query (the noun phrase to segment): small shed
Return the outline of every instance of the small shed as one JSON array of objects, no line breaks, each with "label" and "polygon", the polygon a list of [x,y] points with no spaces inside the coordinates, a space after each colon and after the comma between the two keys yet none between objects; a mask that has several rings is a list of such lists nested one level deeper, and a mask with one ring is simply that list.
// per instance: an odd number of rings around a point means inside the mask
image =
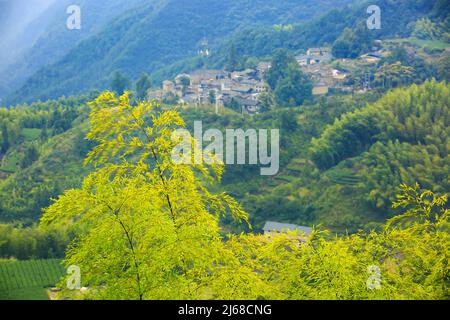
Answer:
[{"label": "small shed", "polygon": [[289,231],[299,231],[299,235],[302,236],[309,236],[312,231],[312,227],[300,226],[293,224],[281,223],[277,222],[267,221],[264,226],[263,229],[265,235],[270,235],[282,233],[286,233]]}]

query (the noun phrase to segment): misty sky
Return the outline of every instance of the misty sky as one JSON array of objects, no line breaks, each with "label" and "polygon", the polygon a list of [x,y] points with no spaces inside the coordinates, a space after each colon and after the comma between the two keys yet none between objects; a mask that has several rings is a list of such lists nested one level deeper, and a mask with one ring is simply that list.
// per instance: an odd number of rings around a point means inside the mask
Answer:
[{"label": "misty sky", "polygon": [[0,38],[10,37],[16,34],[22,30],[24,26],[35,18],[47,8],[51,4],[57,0],[0,0]]},{"label": "misty sky", "polygon": [[59,0],[0,0],[0,71],[17,57],[21,49],[32,44],[25,41],[21,41],[21,36],[26,27],[32,21],[45,11],[50,5]]}]

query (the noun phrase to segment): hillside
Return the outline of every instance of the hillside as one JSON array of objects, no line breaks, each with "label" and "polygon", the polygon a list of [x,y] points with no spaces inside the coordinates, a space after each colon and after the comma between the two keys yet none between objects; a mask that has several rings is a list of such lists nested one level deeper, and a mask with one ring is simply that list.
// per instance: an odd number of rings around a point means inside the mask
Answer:
[{"label": "hillside", "polygon": [[[30,102],[37,99],[44,100],[88,91],[93,88],[102,89],[107,87],[112,71],[121,70],[129,77],[135,79],[142,71],[152,72],[186,57],[192,57],[196,55],[202,40],[205,36],[213,47],[235,31],[252,26],[270,26],[281,23],[297,23],[353,1],[349,0],[332,1],[328,0],[317,1],[307,0],[301,2],[292,0],[286,1],[269,1],[265,0],[208,2],[203,0],[180,1],[176,0],[145,2],[139,7],[139,0],[128,2],[129,11],[123,10],[122,14],[117,14],[118,10],[123,8],[108,3],[108,12],[103,14],[102,0],[85,3],[86,10],[91,16],[83,17],[85,21],[96,21],[95,25],[89,26],[79,35],[75,32],[63,31],[56,27],[46,38],[36,44],[23,61],[34,61],[39,65],[31,68],[26,67],[25,74],[36,71],[16,92],[10,95],[6,102],[11,105],[20,102]],[[10,68],[11,72],[22,68],[16,65]],[[54,23],[61,24],[61,18]],[[101,19],[97,17],[102,12]]]},{"label": "hillside", "polygon": [[[164,67],[154,74],[154,81],[160,81],[173,77],[182,72],[188,72],[200,68],[222,68],[227,61],[230,45],[234,45],[244,64],[246,59],[255,57],[259,59],[266,59],[271,56],[275,49],[282,48],[302,53],[311,47],[330,46],[336,41],[346,28],[356,29],[358,25],[365,25],[368,15],[366,11],[368,5],[378,5],[382,13],[382,26],[380,30],[370,30],[370,39],[408,38],[413,31],[415,22],[425,16],[435,21],[440,21],[448,24],[450,13],[449,7],[445,0],[419,1],[402,0],[400,1],[378,0],[376,1],[359,1],[351,3],[344,7],[338,6],[333,10],[325,11],[319,16],[303,22],[294,23],[291,28],[281,30],[272,26],[258,27],[249,26],[242,30],[238,30],[222,42],[217,44],[213,51],[216,53],[206,60],[198,57],[183,60]],[[397,14],[402,11],[402,15]]]},{"label": "hillside", "polygon": [[[182,109],[182,114],[190,128],[196,119],[202,118],[205,128],[266,128],[276,126],[281,128],[281,171],[276,177],[261,177],[256,166],[227,166],[222,183],[217,188],[226,190],[239,200],[251,214],[251,221],[259,228],[266,220],[279,220],[308,225],[320,223],[336,231],[355,230],[376,225],[397,212],[390,209],[390,204],[401,183],[419,182],[424,186],[439,193],[449,189],[446,173],[449,168],[448,145],[449,127],[449,86],[442,83],[428,82],[423,85],[399,89],[387,94],[378,101],[379,95],[373,93],[361,95],[323,99],[316,104],[273,111],[253,117],[244,117],[229,111],[219,116],[208,110]],[[80,108],[71,129],[50,138],[42,147],[41,157],[26,168],[17,170],[0,184],[1,212],[1,221],[32,221],[41,215],[39,208],[49,205],[48,198],[57,196],[62,190],[79,185],[81,177],[89,171],[82,168],[82,159],[89,146],[82,142],[82,133],[86,131],[85,112]],[[6,159],[24,147],[21,142],[8,153]],[[233,228],[232,220],[225,220],[224,224]]]},{"label": "hillside", "polygon": [[[35,6],[46,0],[41,0],[31,5],[24,1],[15,3],[13,7],[15,11],[8,13],[10,20],[15,18],[21,22],[21,28],[17,31],[13,23],[8,22],[8,27],[1,31],[6,34],[4,41],[0,41],[0,47],[5,48],[0,54],[0,99],[3,99],[9,94],[20,88],[27,79],[37,71],[42,68],[58,61],[81,42],[94,35],[107,26],[110,21],[119,15],[125,14],[126,9],[134,8],[142,4],[155,2],[143,0],[132,0],[125,2],[118,0],[106,1],[102,0],[80,0],[75,3],[81,7],[81,30],[70,30],[66,28],[66,20],[68,16],[66,12],[67,7],[74,2],[69,0],[46,1],[51,3],[42,13],[37,14]],[[25,19],[23,12],[29,10],[35,13],[30,20]]]}]

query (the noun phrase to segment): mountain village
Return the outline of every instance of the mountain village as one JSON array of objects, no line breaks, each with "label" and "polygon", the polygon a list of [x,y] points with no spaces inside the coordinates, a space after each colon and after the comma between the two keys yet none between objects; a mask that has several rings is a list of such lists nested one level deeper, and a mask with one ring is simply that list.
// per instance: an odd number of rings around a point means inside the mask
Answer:
[{"label": "mountain village", "polygon": [[[197,106],[202,105],[210,105],[216,108],[216,112],[233,101],[239,105],[242,111],[252,115],[259,112],[259,96],[268,89],[264,79],[264,74],[271,66],[270,62],[263,61],[258,64],[256,69],[248,69],[241,71],[230,72],[223,70],[197,70],[189,74],[180,74],[173,80],[167,80],[163,81],[162,89],[153,89],[148,92],[148,98],[159,100],[169,97],[176,98],[181,105]],[[334,59],[330,47],[309,48],[305,54],[297,55],[296,60],[302,69],[311,79],[313,83],[313,96],[326,95],[332,89],[348,92],[353,88],[347,84],[349,73],[339,69],[332,62],[336,61],[343,64],[348,63],[350,59]],[[378,46],[373,48],[373,51],[358,58],[360,62],[368,65],[377,63],[386,52],[381,48],[381,42]],[[370,90],[370,80],[366,80],[364,90]]]}]

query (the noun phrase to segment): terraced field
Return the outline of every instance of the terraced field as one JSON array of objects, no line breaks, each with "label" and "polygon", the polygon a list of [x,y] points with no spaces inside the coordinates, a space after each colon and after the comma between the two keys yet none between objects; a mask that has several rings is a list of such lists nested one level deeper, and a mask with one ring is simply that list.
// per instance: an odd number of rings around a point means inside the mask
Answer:
[{"label": "terraced field", "polygon": [[13,300],[17,299],[32,300],[37,300],[48,299],[45,289],[46,288],[55,286],[64,274],[65,272],[60,260],[54,259],[46,260],[7,261],[0,261],[0,300]]},{"label": "terraced field", "polygon": [[342,171],[333,171],[327,174],[327,175],[330,179],[333,182],[337,184],[346,185],[355,185],[360,182],[361,182],[361,178],[358,176],[350,172]]}]

